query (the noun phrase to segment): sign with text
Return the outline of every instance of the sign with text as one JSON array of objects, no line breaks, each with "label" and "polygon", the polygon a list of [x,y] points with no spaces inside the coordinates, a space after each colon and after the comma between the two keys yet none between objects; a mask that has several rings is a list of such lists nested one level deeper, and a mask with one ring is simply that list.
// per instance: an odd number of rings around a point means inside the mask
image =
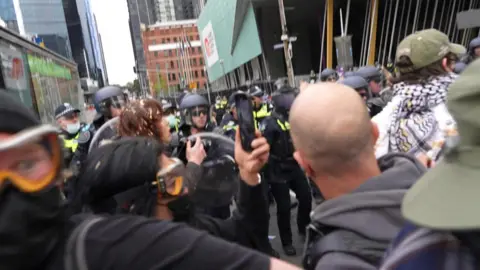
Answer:
[{"label": "sign with text", "polygon": [[209,22],[202,31],[202,39],[203,47],[205,50],[205,54],[208,67],[210,67],[214,65],[219,59],[218,51],[217,50],[215,37],[213,29],[211,22]]},{"label": "sign with text", "polygon": [[0,55],[4,81],[7,88],[17,90],[24,90],[28,89],[26,79],[24,62],[22,53],[20,52],[6,47],[0,46]]}]

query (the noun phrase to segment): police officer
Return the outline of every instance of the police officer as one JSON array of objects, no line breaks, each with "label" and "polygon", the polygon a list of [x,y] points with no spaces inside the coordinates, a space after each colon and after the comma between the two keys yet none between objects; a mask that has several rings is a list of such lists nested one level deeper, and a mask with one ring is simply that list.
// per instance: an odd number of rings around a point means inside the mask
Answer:
[{"label": "police officer", "polygon": [[322,71],[320,74],[320,80],[323,82],[336,82],[338,79],[338,75],[336,71],[332,69],[328,68],[327,68],[323,70]]},{"label": "police officer", "polygon": [[236,108],[235,99],[236,95],[240,94],[244,95],[244,92],[240,91],[236,91],[229,97],[228,102],[228,107],[230,111],[230,117],[225,117],[223,122],[224,122],[222,128],[225,136],[229,137],[230,139],[235,140],[235,134],[238,127],[238,120]]},{"label": "police officer", "polygon": [[[94,119],[93,124],[98,131],[107,121],[120,115],[122,109],[128,101],[125,96],[121,88],[117,86],[107,86],[100,89],[95,93],[94,98],[94,104],[97,114]],[[92,145],[90,146],[90,150],[99,146],[104,140],[108,140],[116,136],[116,131],[113,127],[109,127],[101,131],[101,133],[97,135],[99,138],[92,142]]]},{"label": "police officer", "polygon": [[372,117],[379,113],[383,108],[384,107],[380,104],[374,102],[376,101],[372,99],[372,96],[370,91],[368,82],[362,77],[360,76],[351,76],[339,81],[339,83],[343,84],[352,88],[356,90],[359,95],[363,98],[368,108],[371,117]]},{"label": "police officer", "polygon": [[382,84],[381,86],[382,78],[382,74],[379,69],[373,66],[366,66],[359,68],[356,72],[357,75],[360,76],[366,80],[369,85],[369,88],[373,97],[377,97],[382,89]]},{"label": "police officer", "polygon": [[459,74],[463,72],[463,70],[468,66],[465,63],[461,62],[457,62],[454,67],[453,72],[457,74]]},{"label": "police officer", "polygon": [[480,37],[476,37],[469,43],[468,54],[464,60],[463,58],[463,62],[466,62],[464,63],[469,64],[480,56]]},{"label": "police officer", "polygon": [[88,153],[89,146],[95,130],[93,126],[80,122],[79,118],[80,110],[75,108],[70,103],[64,103],[56,108],[55,113],[55,118],[57,123],[61,130],[59,136],[63,140],[64,152],[64,163],[66,167],[70,169],[73,174],[65,183],[65,195],[69,196],[72,191],[70,188],[71,186],[69,182],[73,181],[80,171]]},{"label": "police officer", "polygon": [[256,123],[256,127],[258,128],[259,123],[265,118],[270,115],[270,112],[272,108],[266,103],[263,101],[264,92],[261,88],[257,86],[254,86],[249,89],[248,94],[252,97],[253,101],[253,106],[254,116]]},{"label": "police officer", "polygon": [[[233,149],[225,149],[221,143],[217,141],[213,142],[208,140],[204,140],[190,143],[193,147],[189,148],[187,138],[192,135],[202,132],[213,132],[215,127],[210,120],[209,111],[209,103],[203,96],[196,94],[186,94],[182,99],[179,107],[182,117],[182,122],[179,128],[179,132],[172,135],[172,140],[171,144],[174,149],[172,155],[177,157],[186,162],[188,161],[188,149],[196,149],[203,150],[207,153],[203,160],[196,165],[201,167],[204,174],[198,177],[203,177],[207,178],[208,171],[214,172],[215,168],[206,166],[205,163],[222,158],[226,155],[234,157]],[[197,210],[202,213],[214,217],[222,219],[226,219],[230,217],[230,209],[229,207],[233,193],[229,196],[226,191],[224,197],[219,190],[219,198],[211,198],[211,202],[206,202],[203,196],[207,191],[202,193],[198,188],[194,198]],[[236,175],[234,164],[233,163],[231,173]],[[197,147],[197,142],[202,144]]]},{"label": "police officer", "polygon": [[290,135],[290,125],[288,121],[289,110],[295,98],[294,90],[287,85],[275,92],[272,96],[272,101],[274,109],[271,115],[266,118],[260,125],[260,129],[271,146],[268,166],[266,170],[267,178],[270,184],[270,188],[277,206],[277,222],[284,251],[288,256],[292,256],[296,254],[296,250],[292,244],[292,232],[290,218],[291,201],[289,191],[291,189],[295,192],[298,202],[297,225],[300,235],[305,235],[305,230],[310,221],[309,215],[311,210],[312,205],[311,191],[307,179],[305,175],[293,157],[294,149]]},{"label": "police officer", "polygon": [[227,107],[227,101],[226,103],[223,99],[222,101],[222,97],[218,96],[217,95],[214,109],[216,123],[221,123],[223,117],[226,111]]}]

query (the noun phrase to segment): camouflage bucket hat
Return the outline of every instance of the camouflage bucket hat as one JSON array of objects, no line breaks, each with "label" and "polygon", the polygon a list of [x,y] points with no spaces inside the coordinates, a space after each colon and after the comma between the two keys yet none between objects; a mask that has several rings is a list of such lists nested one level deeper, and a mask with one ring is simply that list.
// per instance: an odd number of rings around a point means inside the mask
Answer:
[{"label": "camouflage bucket hat", "polygon": [[[435,167],[427,172],[407,193],[403,200],[402,211],[405,218],[414,223],[426,227],[436,229],[459,230],[478,229],[480,225],[480,215],[478,215],[478,206],[480,199],[478,193],[480,189],[480,117],[480,77],[478,73],[480,66],[480,60],[477,60],[468,66],[456,81],[450,86],[447,99],[447,105],[450,112],[457,122],[459,136],[454,136],[446,140],[445,156]],[[453,143],[449,143],[452,139]]]},{"label": "camouflage bucket hat", "polygon": [[411,72],[427,66],[442,59],[449,53],[453,53],[457,55],[464,53],[464,47],[458,44],[451,43],[447,35],[435,29],[426,29],[415,33],[408,36],[401,41],[397,48],[396,55],[396,61],[399,61],[402,56],[407,56],[413,64],[411,67],[405,68],[399,68],[399,72]]}]

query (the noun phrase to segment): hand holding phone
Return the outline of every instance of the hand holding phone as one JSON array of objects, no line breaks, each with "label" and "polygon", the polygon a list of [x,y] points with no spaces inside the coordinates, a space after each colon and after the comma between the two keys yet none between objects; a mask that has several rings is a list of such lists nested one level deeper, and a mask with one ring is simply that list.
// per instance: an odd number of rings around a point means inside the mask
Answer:
[{"label": "hand holding phone", "polygon": [[242,146],[245,151],[250,152],[253,150],[251,145],[253,140],[255,139],[255,122],[253,112],[253,107],[252,102],[247,94],[243,93],[238,93],[235,97],[235,104],[237,112],[238,124]]}]

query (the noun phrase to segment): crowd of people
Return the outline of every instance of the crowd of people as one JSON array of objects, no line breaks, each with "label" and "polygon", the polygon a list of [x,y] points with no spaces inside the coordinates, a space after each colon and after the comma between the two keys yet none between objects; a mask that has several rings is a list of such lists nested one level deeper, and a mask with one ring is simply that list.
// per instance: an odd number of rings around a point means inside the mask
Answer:
[{"label": "crowd of people", "polygon": [[[298,254],[292,238],[291,211],[297,207],[296,229],[305,243],[302,268],[308,269],[477,269],[480,258],[480,242],[476,242],[480,221],[476,216],[477,157],[480,125],[476,112],[480,106],[480,59],[480,38],[473,39],[468,49],[450,42],[448,36],[433,28],[410,34],[397,47],[394,73],[369,65],[340,75],[335,70],[325,69],[319,75],[320,82],[303,83],[298,90],[282,83],[268,99],[260,86],[254,85],[247,92],[237,91],[229,97],[218,97],[214,105],[196,93],[185,93],[175,102],[151,99],[129,100],[118,87],[108,86],[98,91],[94,98],[97,115],[91,124],[79,123],[80,110],[65,102],[55,110],[56,126],[43,123],[27,108],[7,93],[0,91],[0,269],[230,269],[299,269],[281,260],[281,252],[272,248],[269,238],[270,207],[275,207],[281,243],[286,257]],[[245,144],[242,121],[245,110],[237,100],[245,96],[251,105],[255,130],[250,146]]]}]

